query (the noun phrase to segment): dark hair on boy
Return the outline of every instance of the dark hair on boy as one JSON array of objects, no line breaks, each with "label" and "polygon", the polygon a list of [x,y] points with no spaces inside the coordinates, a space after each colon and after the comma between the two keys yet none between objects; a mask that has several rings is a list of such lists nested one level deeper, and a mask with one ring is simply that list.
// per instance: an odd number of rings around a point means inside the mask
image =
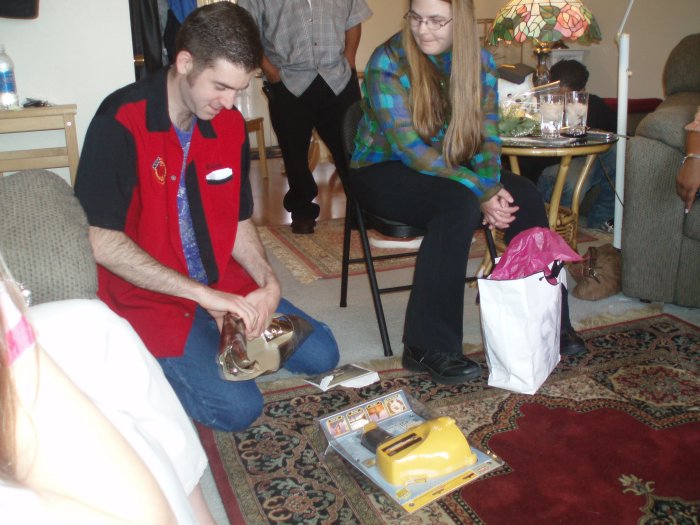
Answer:
[{"label": "dark hair on boy", "polygon": [[263,51],[259,30],[253,18],[246,10],[231,2],[223,1],[199,7],[187,16],[176,37],[176,54],[183,50],[188,51],[193,57],[196,68],[200,70],[213,65],[215,61],[221,58],[250,72],[260,67]]},{"label": "dark hair on boy", "polygon": [[581,63],[575,60],[563,60],[558,62],[550,68],[550,79],[552,82],[557,80],[560,81],[560,86],[576,91],[580,91],[585,89],[589,75],[587,68]]}]

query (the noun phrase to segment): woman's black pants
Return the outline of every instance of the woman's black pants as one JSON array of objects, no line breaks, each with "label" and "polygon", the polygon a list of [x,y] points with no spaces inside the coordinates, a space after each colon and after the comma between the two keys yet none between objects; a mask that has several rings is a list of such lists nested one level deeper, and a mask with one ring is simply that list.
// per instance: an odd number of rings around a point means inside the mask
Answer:
[{"label": "woman's black pants", "polygon": [[[421,174],[399,161],[390,161],[350,171],[348,183],[353,196],[363,208],[373,213],[420,228],[426,232],[417,257],[412,288],[406,311],[403,339],[404,345],[427,351],[454,355],[462,352],[464,291],[469,250],[474,232],[481,225],[482,217],[479,201],[473,192],[458,182],[446,178]],[[506,243],[518,233],[532,227],[549,227],[542,199],[533,182],[504,170],[501,175],[501,183],[512,196],[519,209],[515,219],[505,231]],[[567,303],[562,307],[562,327],[571,328]]]}]

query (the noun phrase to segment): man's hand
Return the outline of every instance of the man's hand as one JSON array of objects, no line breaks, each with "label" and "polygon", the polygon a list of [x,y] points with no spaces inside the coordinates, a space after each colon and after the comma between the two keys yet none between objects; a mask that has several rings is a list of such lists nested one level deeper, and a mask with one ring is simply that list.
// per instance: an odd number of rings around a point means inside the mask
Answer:
[{"label": "man's hand", "polygon": [[344,55],[352,69],[356,69],[356,55],[359,45],[361,37],[361,24],[358,24],[345,31],[345,42]]},{"label": "man's hand", "polygon": [[686,159],[681,168],[676,179],[676,192],[684,203],[686,213],[690,211],[696,199],[696,195],[700,189],[700,158],[691,158]]},{"label": "man's hand", "polygon": [[270,266],[256,228],[251,219],[247,219],[238,223],[238,230],[232,256],[244,268],[257,284],[260,287],[244,297],[237,295],[225,293],[206,288],[198,298],[197,302],[209,311],[221,329],[224,314],[230,312],[239,315],[246,325],[246,336],[250,340],[261,335],[266,326],[267,319],[275,312],[281,297],[281,291],[280,284]]},{"label": "man's hand", "polygon": [[502,187],[495,195],[488,200],[481,203],[481,210],[484,216],[483,224],[488,224],[491,229],[497,228],[502,229],[509,227],[509,225],[515,218],[515,214],[520,207],[511,205],[515,201],[509,192]]},{"label": "man's hand", "polygon": [[233,313],[242,319],[246,328],[246,336],[249,341],[260,336],[267,326],[267,319],[276,311],[281,295],[280,289],[276,282],[266,287],[257,289],[245,296],[227,293],[211,289],[206,289],[202,296],[198,298],[199,304],[208,311],[216,321],[220,331],[223,324],[223,319],[226,313]]},{"label": "man's hand", "polygon": [[281,81],[280,73],[278,68],[269,61],[266,56],[263,56],[261,67],[266,78],[269,83],[273,84]]},{"label": "man's hand", "polygon": [[277,309],[281,295],[281,287],[267,259],[264,249],[252,220],[248,219],[239,223],[237,236],[232,255],[235,260],[239,263],[258,284],[259,288],[246,296],[245,301],[255,309],[257,316],[253,321],[251,317],[251,325],[246,321],[247,335],[254,337],[261,334],[265,327],[266,319]]},{"label": "man's hand", "polygon": [[233,313],[242,319],[246,327],[246,335],[249,340],[253,339],[261,334],[265,327],[266,320],[272,312],[261,308],[259,304],[243,296],[207,288],[202,290],[201,296],[199,296],[197,300],[200,305],[210,313],[215,320],[220,330],[223,324],[223,318],[226,313]]},{"label": "man's hand", "polygon": [[266,321],[275,311],[279,303],[281,296],[281,291],[279,286],[269,286],[271,287],[259,288],[246,296],[246,300],[254,306],[259,315],[258,322],[252,329],[255,337],[261,334],[266,327]]}]

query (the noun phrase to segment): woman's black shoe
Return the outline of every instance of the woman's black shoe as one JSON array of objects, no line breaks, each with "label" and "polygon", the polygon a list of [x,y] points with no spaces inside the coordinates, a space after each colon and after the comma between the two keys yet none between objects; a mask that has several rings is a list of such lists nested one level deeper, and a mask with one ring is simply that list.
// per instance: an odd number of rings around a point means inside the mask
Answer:
[{"label": "woman's black shoe", "polygon": [[561,331],[560,340],[560,354],[566,356],[579,354],[586,351],[586,346],[584,340],[572,329],[565,329]]},{"label": "woman's black shoe", "polygon": [[461,355],[457,355],[453,356],[436,353],[429,353],[405,345],[402,360],[403,367],[411,371],[428,373],[435,382],[443,384],[456,384],[475,379],[481,375],[481,369],[477,363]]}]

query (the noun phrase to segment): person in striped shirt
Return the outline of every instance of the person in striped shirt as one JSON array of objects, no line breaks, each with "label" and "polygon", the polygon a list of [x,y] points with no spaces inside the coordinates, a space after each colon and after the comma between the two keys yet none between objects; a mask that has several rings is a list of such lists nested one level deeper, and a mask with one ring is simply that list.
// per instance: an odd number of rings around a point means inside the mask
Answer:
[{"label": "person in striped shirt", "polygon": [[[480,366],[462,354],[464,288],[468,253],[474,231],[481,224],[505,230],[506,243],[519,232],[532,227],[548,227],[544,205],[533,183],[500,168],[501,141],[498,136],[497,70],[492,55],[481,48],[472,0],[411,0],[403,29],[375,50],[366,67],[363,88],[363,115],[357,132],[348,181],[352,194],[368,211],[426,230],[417,258],[413,286],[405,315],[403,365],[410,370],[427,372],[440,383],[458,383],[479,377]],[[566,299],[562,314],[561,352],[566,355],[585,351],[585,344],[571,326]]]}]

